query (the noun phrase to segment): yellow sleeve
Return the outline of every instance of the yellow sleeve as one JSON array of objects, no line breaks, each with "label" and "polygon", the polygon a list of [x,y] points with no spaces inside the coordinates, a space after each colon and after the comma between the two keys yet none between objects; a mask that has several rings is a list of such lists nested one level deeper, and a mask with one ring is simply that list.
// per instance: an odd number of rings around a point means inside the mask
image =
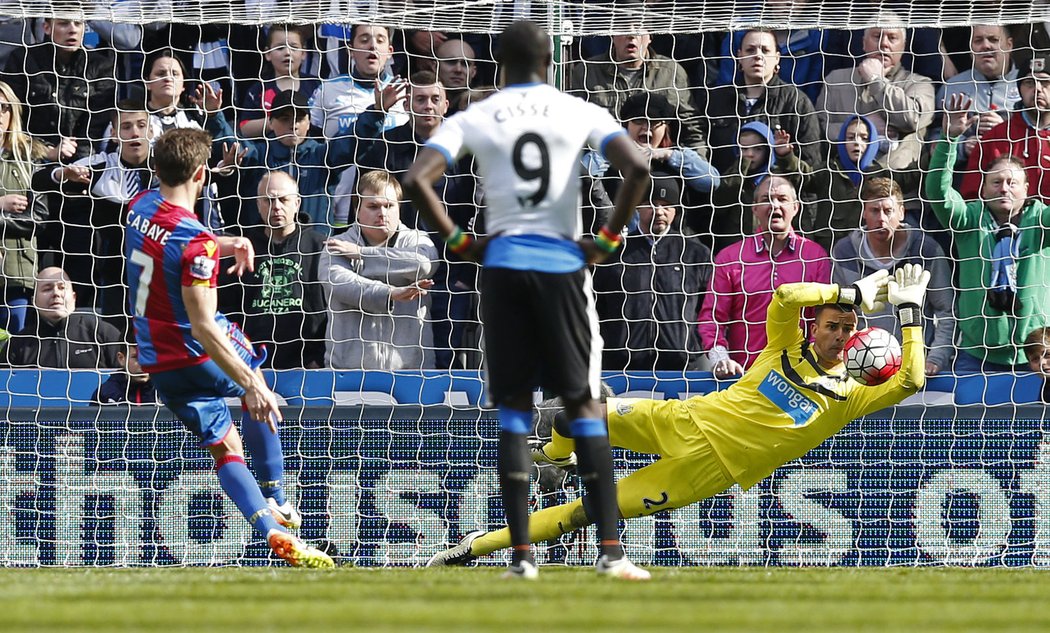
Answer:
[{"label": "yellow sleeve", "polygon": [[801,308],[838,302],[840,287],[836,284],[824,284],[809,282],[783,284],[776,289],[767,312],[767,349],[785,349],[800,342],[804,335],[799,326]]},{"label": "yellow sleeve", "polygon": [[861,417],[897,404],[905,398],[921,390],[925,384],[925,352],[922,328],[918,326],[902,327],[902,365],[900,371],[887,383],[873,387],[856,388],[849,394],[850,406],[850,419]]}]

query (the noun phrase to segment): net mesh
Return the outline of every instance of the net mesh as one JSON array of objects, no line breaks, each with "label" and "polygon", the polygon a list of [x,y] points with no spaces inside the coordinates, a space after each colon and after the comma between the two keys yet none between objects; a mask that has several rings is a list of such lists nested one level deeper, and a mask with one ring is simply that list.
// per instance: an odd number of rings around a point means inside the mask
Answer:
[{"label": "net mesh", "polygon": [[[797,223],[801,232],[829,246],[860,226],[855,189],[839,196],[825,170],[831,148],[855,104],[828,100],[827,94],[857,90],[851,71],[869,25],[914,29],[904,52],[906,67],[930,73],[922,94],[885,107],[899,131],[923,126],[915,158],[886,169],[903,188],[908,217],[929,239],[917,257],[940,270],[931,298],[929,356],[946,364],[910,402],[919,406],[851,426],[748,492],[737,489],[696,505],[625,523],[628,554],[643,564],[1045,565],[1050,508],[1043,485],[1047,460],[1041,412],[1012,406],[1039,401],[1042,377],[1022,371],[1018,348],[1027,331],[1046,322],[1045,302],[991,334],[1011,341],[1010,370],[955,374],[947,364],[993,329],[979,309],[959,309],[960,292],[980,287],[981,302],[992,263],[1009,260],[1009,246],[968,255],[957,250],[973,229],[954,231],[931,221],[933,200],[926,183],[940,173],[929,162],[940,135],[941,90],[951,75],[948,62],[967,58],[969,32],[943,55],[938,46],[957,27],[1016,24],[1014,61],[1028,63],[1050,9],[1042,2],[690,2],[609,5],[589,2],[5,2],[0,6],[4,77],[24,104],[20,119],[37,144],[4,160],[31,164],[3,192],[44,206],[25,211],[4,206],[5,239],[17,240],[18,219],[36,221],[37,243],[5,241],[5,278],[8,309],[32,300],[32,276],[6,267],[20,257],[61,262],[76,281],[78,309],[101,318],[83,322],[87,340],[102,340],[60,361],[78,368],[62,371],[39,370],[55,334],[35,331],[3,376],[3,408],[11,415],[0,425],[0,565],[264,564],[269,552],[238,516],[209,473],[211,465],[178,423],[162,409],[103,411],[85,406],[127,355],[121,219],[130,197],[156,184],[148,170],[130,167],[118,138],[133,115],[130,104],[161,92],[158,83],[145,84],[156,48],[172,48],[186,71],[175,114],[149,106],[152,131],[201,126],[216,138],[211,184],[197,210],[217,231],[256,232],[263,225],[256,189],[261,174],[271,169],[293,174],[310,224],[324,235],[354,220],[354,183],[374,165],[402,174],[420,139],[394,141],[364,134],[356,116],[375,103],[376,94],[337,89],[329,109],[316,86],[345,86],[350,22],[395,26],[394,69],[406,77],[450,60],[411,39],[416,31],[461,33],[475,48],[477,78],[459,99],[479,98],[496,79],[491,38],[513,20],[530,17],[558,39],[552,82],[621,115],[631,93],[662,94],[676,111],[679,146],[652,155],[667,164],[684,201],[675,229],[687,234],[663,263],[673,273],[657,275],[646,256],[600,266],[594,273],[598,310],[607,331],[606,379],[618,395],[685,399],[729,384],[705,373],[720,356],[700,353],[720,340],[744,367],[760,348],[764,308],[749,314],[731,303],[760,293],[748,288],[713,291],[712,253],[747,237],[751,194],[734,171],[744,147],[739,128],[754,118],[789,132],[793,152],[766,146],[785,172],[798,176],[804,206]],[[268,374],[290,416],[283,436],[289,466],[286,485],[305,517],[305,538],[330,540],[352,561],[362,565],[416,565],[472,529],[501,525],[493,440],[497,421],[484,410],[477,267],[454,259],[428,301],[408,302],[390,323],[411,323],[408,336],[383,349],[394,369],[320,371],[293,368],[325,365],[325,348],[334,342],[362,345],[381,323],[362,305],[341,302],[307,269],[322,266],[320,240],[277,248],[258,241],[260,271],[248,280],[222,279],[222,308],[239,319],[264,315],[260,330],[247,330],[276,353],[298,350]],[[726,32],[758,27],[820,34],[814,47],[781,53],[780,65],[801,96],[772,119],[742,114],[728,94],[739,66]],[[301,24],[303,106],[311,112],[310,149],[290,157],[265,137],[296,132],[275,129],[265,116],[278,91],[266,24]],[[88,20],[87,47],[113,54],[113,65],[61,70],[65,84],[86,91],[82,101],[60,102],[32,82],[49,73],[20,54],[46,39],[40,17]],[[654,35],[653,49],[673,61],[662,86],[610,88],[594,77],[609,54],[608,36],[644,32]],[[475,187],[469,164],[443,185],[463,230],[483,233],[484,190]],[[609,168],[595,153],[584,156],[590,230],[609,212],[602,184]],[[541,561],[589,564],[596,553],[589,530],[541,548]],[[579,497],[579,482],[544,469],[536,481],[536,508]],[[977,114],[1008,110],[1019,99],[1013,78],[993,83]],[[1045,254],[1024,252],[1034,273],[1003,272],[1024,289],[1043,288]],[[393,105],[369,133],[390,132],[412,116],[411,100]],[[851,281],[833,252],[825,264],[811,264],[808,279]],[[223,143],[251,151],[233,175],[222,175]],[[430,273],[383,274],[360,283],[399,288]],[[617,453],[619,476],[627,475],[651,460],[631,453]],[[697,337],[703,300],[712,296],[706,338]],[[660,338],[644,330],[675,325],[682,339]],[[960,161],[954,185],[973,198]],[[1024,229],[1045,232],[1050,222],[1041,218]],[[427,257],[444,257],[435,235]],[[418,408],[361,408],[359,405],[424,405]],[[70,181],[87,177],[90,185],[73,192]]]}]

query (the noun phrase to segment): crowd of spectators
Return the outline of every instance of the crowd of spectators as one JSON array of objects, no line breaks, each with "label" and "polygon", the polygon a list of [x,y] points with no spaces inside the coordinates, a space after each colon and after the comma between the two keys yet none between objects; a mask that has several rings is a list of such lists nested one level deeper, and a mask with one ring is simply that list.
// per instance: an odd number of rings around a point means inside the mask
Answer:
[{"label": "crowd of spectators", "polygon": [[[492,37],[428,31],[397,31],[381,25],[139,26],[51,18],[4,23],[0,45],[0,328],[11,335],[1,356],[9,367],[123,368],[125,397],[138,385],[129,340],[121,226],[130,200],[154,184],[151,141],[171,127],[200,127],[215,139],[207,192],[195,210],[213,230],[250,236],[259,260],[250,276],[223,280],[219,301],[255,340],[271,345],[271,368],[410,369],[478,367],[477,266],[459,260],[435,238],[402,193],[398,180],[445,119],[492,91],[498,77]],[[928,373],[1015,370],[1042,366],[1030,336],[1050,326],[1047,205],[1050,192],[1050,41],[1043,26],[979,24],[963,29],[870,28],[860,31],[750,29],[721,34],[652,36],[639,26],[627,34],[578,40],[562,70],[565,90],[609,109],[653,164],[653,187],[626,230],[623,250],[593,272],[607,370],[712,370],[719,378],[743,372],[764,344],[764,308],[776,286],[791,281],[851,282],[875,270],[919,260],[932,272]],[[434,185],[463,231],[484,237],[485,188],[467,158]],[[598,150],[580,156],[585,231],[599,224],[620,179]],[[893,325],[886,315],[872,315],[868,324]]]}]

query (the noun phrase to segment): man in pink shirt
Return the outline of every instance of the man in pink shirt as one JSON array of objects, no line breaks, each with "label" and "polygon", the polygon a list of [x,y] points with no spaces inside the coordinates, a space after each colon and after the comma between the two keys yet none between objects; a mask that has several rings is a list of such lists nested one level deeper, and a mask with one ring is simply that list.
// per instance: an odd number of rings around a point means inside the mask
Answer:
[{"label": "man in pink shirt", "polygon": [[757,357],[766,344],[765,316],[775,289],[783,283],[802,282],[831,283],[831,264],[826,250],[816,243],[796,233],[791,224],[800,207],[794,184],[782,176],[771,175],[758,184],[752,209],[755,221],[755,233],[721,250],[715,257],[713,278],[699,315],[699,330],[702,347],[707,351],[715,376],[719,378],[742,374]]}]

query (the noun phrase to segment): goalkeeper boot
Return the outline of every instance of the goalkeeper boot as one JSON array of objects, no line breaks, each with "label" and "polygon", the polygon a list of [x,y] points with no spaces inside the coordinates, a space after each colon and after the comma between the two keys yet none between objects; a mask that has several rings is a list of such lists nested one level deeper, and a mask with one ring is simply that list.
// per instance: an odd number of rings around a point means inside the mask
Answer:
[{"label": "goalkeeper boot", "polygon": [[574,469],[577,465],[577,458],[574,452],[565,457],[561,458],[552,457],[546,453],[545,448],[547,441],[540,439],[529,441],[529,448],[532,461],[537,464],[546,465],[550,465],[565,470],[569,470]]},{"label": "goalkeeper boot", "polygon": [[501,576],[502,579],[518,580],[536,580],[538,577],[538,569],[534,563],[528,560],[524,560],[510,564],[505,572]]},{"label": "goalkeeper boot", "polygon": [[625,557],[613,560],[609,559],[606,555],[602,555],[598,560],[596,564],[596,572],[601,576],[625,580],[633,580],[637,581],[648,580],[652,577],[649,572],[635,565]]},{"label": "goalkeeper boot", "polygon": [[280,526],[293,530],[298,530],[302,522],[301,516],[288,500],[282,505],[278,505],[273,497],[269,497],[267,501],[268,506],[271,511],[272,515]]},{"label": "goalkeeper boot", "polygon": [[295,536],[289,533],[274,529],[266,537],[273,552],[293,567],[316,568],[334,568],[335,564],[331,557],[324,552],[303,542]]},{"label": "goalkeeper boot", "polygon": [[474,561],[477,557],[472,554],[470,550],[473,542],[479,537],[487,533],[481,530],[471,532],[464,536],[456,546],[438,553],[433,556],[427,563],[426,567],[447,566],[462,566]]}]

